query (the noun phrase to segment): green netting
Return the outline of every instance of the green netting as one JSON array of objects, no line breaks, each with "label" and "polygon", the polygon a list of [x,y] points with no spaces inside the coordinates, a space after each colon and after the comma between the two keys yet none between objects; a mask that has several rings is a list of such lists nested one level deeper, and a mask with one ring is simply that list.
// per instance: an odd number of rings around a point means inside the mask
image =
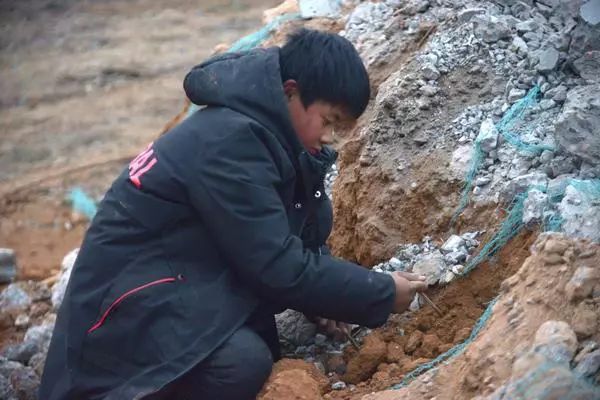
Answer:
[{"label": "green netting", "polygon": [[[548,145],[528,143],[522,140],[522,134],[527,129],[518,125],[523,119],[526,110],[536,104],[538,98],[540,93],[539,87],[535,86],[529,91],[527,95],[518,101],[506,112],[502,118],[496,125],[499,135],[508,143],[515,147],[518,151],[537,154],[545,150],[553,150],[553,147]],[[485,157],[485,154],[481,148],[481,141],[483,138],[480,134],[475,141],[470,164],[466,175],[459,205],[451,220],[451,227],[456,220],[468,205],[469,201],[469,195],[473,188],[474,180],[478,172]]]},{"label": "green netting", "polygon": [[422,364],[418,367],[404,376],[403,380],[398,384],[394,385],[391,389],[399,389],[407,385],[416,378],[426,372],[437,367],[438,366],[463,352],[468,345],[472,342],[483,328],[491,316],[493,307],[498,299],[494,298],[488,305],[474,326],[469,336],[466,340],[450,349],[434,359],[426,363]]},{"label": "green netting", "polygon": [[[292,13],[288,14],[285,14],[278,17],[258,30],[236,41],[226,52],[238,52],[250,50],[258,46],[268,39],[272,31],[276,29],[281,24],[288,21],[301,18],[300,13]],[[187,111],[187,116],[189,116],[199,109],[198,105],[190,104]]]},{"label": "green netting", "polygon": [[73,210],[85,216],[91,221],[95,215],[97,211],[97,207],[96,202],[79,187],[73,187],[68,195],[68,199],[71,203]]}]

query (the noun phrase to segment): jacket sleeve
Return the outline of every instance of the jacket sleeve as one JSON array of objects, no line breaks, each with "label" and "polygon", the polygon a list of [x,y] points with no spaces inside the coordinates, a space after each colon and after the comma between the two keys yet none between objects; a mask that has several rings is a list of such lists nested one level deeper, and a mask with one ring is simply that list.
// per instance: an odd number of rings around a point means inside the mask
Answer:
[{"label": "jacket sleeve", "polygon": [[222,140],[216,141],[202,152],[190,177],[188,189],[191,201],[202,220],[213,234],[218,247],[239,278],[256,292],[289,308],[331,319],[375,327],[384,323],[391,312],[395,296],[395,287],[391,277],[330,256],[320,255],[304,250],[302,240],[290,233],[286,211],[276,189],[281,180],[279,173],[266,147],[252,131],[240,131],[229,134]]},{"label": "jacket sleeve", "polygon": [[[301,234],[301,238],[305,249],[308,249],[314,252],[320,252],[321,255],[326,249],[328,254],[330,254],[326,245],[327,240],[332,230],[333,224],[333,211],[331,202],[325,194],[323,200],[318,200],[318,203],[314,210],[308,215]],[[325,193],[324,187],[321,192]]]}]

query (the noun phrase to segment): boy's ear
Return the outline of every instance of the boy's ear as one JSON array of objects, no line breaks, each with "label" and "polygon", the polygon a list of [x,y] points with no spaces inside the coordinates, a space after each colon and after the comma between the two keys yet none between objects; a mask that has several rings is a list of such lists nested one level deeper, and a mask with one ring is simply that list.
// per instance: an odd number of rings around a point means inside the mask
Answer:
[{"label": "boy's ear", "polygon": [[287,98],[290,99],[294,96],[298,94],[298,85],[296,81],[292,79],[291,79],[284,81],[283,86],[284,92]]}]

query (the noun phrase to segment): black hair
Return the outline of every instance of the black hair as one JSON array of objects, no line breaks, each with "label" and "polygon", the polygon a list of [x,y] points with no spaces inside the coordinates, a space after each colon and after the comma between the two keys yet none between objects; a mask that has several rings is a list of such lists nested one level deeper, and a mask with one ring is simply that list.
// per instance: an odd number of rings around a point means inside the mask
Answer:
[{"label": "black hair", "polygon": [[370,95],[370,87],[368,73],[358,53],[352,44],[346,39],[336,34],[313,30],[303,28],[289,35],[286,43],[280,50],[280,63],[282,82],[292,79],[297,82],[302,102],[305,108],[318,100],[324,101],[343,108],[356,119],[365,111]]}]

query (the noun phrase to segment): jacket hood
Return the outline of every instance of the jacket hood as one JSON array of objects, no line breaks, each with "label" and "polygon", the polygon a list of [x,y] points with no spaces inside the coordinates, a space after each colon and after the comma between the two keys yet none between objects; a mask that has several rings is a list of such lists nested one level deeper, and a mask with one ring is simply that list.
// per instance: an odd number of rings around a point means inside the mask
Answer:
[{"label": "jacket hood", "polygon": [[248,52],[238,53],[227,53],[214,57],[195,67],[186,75],[184,82],[184,89],[191,102],[200,106],[220,106],[230,108],[255,120],[267,128],[281,140],[286,148],[296,156],[304,149],[293,128],[289,115],[281,78],[279,59],[279,48],[275,47],[267,49],[255,49]]}]

